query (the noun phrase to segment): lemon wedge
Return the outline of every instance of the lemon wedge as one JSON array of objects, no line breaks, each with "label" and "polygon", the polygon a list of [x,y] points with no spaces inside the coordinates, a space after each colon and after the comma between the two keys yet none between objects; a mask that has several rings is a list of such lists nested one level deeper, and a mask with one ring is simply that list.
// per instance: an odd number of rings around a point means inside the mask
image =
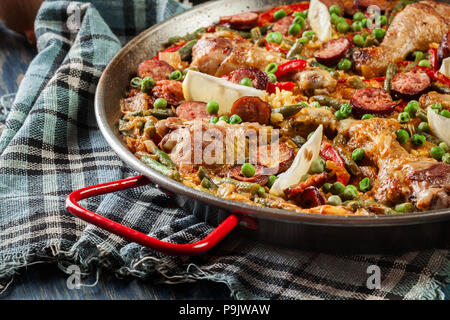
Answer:
[{"label": "lemon wedge", "polygon": [[448,77],[450,77],[450,57],[446,57],[448,58],[443,59],[441,67],[439,71],[441,73]]},{"label": "lemon wedge", "polygon": [[447,129],[450,127],[450,118],[447,118],[436,113],[432,108],[428,107],[427,112],[428,123],[432,133],[437,137],[445,142],[450,145],[450,130]]},{"label": "lemon wedge", "polygon": [[267,93],[265,91],[246,86],[236,84],[223,79],[199,72],[191,70],[189,70],[186,75],[182,85],[184,97],[186,101],[196,101],[208,103],[210,101],[216,101],[219,105],[218,115],[224,115],[230,113],[233,105],[235,101],[245,96],[252,96],[261,97]]},{"label": "lemon wedge", "polygon": [[270,190],[270,193],[277,196],[282,196],[285,189],[300,182],[301,178],[306,174],[307,174],[311,166],[312,162],[318,158],[320,153],[320,149],[322,140],[323,131],[323,127],[321,124],[316,130],[312,136],[301,148],[298,152],[290,168],[286,171],[278,176]]},{"label": "lemon wedge", "polygon": [[308,20],[312,30],[316,33],[317,36],[320,41],[324,41],[330,39],[332,36],[332,31],[330,15],[327,6],[318,0],[311,0],[308,15]]}]

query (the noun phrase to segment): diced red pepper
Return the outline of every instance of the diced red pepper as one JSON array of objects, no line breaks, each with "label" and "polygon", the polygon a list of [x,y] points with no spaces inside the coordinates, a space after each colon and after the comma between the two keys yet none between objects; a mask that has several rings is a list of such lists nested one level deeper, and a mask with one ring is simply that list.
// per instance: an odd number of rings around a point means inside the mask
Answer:
[{"label": "diced red pepper", "polygon": [[438,70],[439,67],[438,64],[437,49],[433,48],[430,48],[428,51],[429,55],[428,59],[430,63],[431,69],[436,70]]},{"label": "diced red pepper", "polygon": [[284,82],[270,83],[270,81],[266,90],[269,93],[276,93],[276,88],[279,88],[280,90],[293,91],[296,86],[297,85],[293,82]]},{"label": "diced red pepper", "polygon": [[290,10],[292,10],[292,14],[294,12],[300,12],[309,9],[310,4],[308,3],[310,2],[300,2],[302,3],[298,3],[290,5],[289,6]]},{"label": "diced red pepper", "polygon": [[275,7],[266,11],[259,15],[258,21],[258,25],[260,26],[264,26],[272,23],[275,22],[274,14],[278,11],[280,10],[284,10],[288,16],[294,12],[300,12],[305,10],[309,8],[309,2],[301,2],[303,3],[299,3],[290,5],[286,5]]},{"label": "diced red pepper", "polygon": [[211,26],[207,28],[206,31],[206,32],[210,33],[214,33],[216,31],[216,27],[215,26]]},{"label": "diced red pepper", "polygon": [[288,53],[288,50],[282,48],[278,45],[273,43],[270,43],[266,41],[265,44],[265,46],[266,50],[271,51],[280,52],[286,54]]},{"label": "diced red pepper", "polygon": [[[179,45],[175,45],[168,48],[162,51],[163,52],[175,52],[177,51],[184,46],[186,42],[184,41],[183,43]],[[159,59],[159,52],[158,55],[157,55],[152,59]]]},{"label": "diced red pepper", "polygon": [[297,60],[292,60],[278,66],[278,68],[275,74],[276,77],[278,78],[282,76],[291,72],[303,70],[307,65],[307,61],[302,59],[295,59]]},{"label": "diced red pepper", "polygon": [[395,107],[395,111],[399,112],[403,112],[404,110],[404,109],[408,103],[408,101],[405,101],[401,100]]},{"label": "diced red pepper", "polygon": [[433,81],[437,81],[445,85],[450,87],[450,78],[448,77],[436,70],[434,70],[430,68],[418,66],[416,67],[418,68],[426,73]]},{"label": "diced red pepper", "polygon": [[383,82],[385,80],[385,76],[381,77],[379,77],[368,79],[363,79],[363,81],[367,82],[374,81]]},{"label": "diced red pepper", "polygon": [[[339,166],[343,168],[345,168],[345,164],[338,152],[335,150],[331,143],[330,143],[326,141],[322,141],[320,153],[321,157],[326,160],[331,161],[335,163]],[[350,177],[348,173],[344,174],[339,174],[337,171],[336,175],[336,179],[337,181],[342,183],[347,186]]]}]

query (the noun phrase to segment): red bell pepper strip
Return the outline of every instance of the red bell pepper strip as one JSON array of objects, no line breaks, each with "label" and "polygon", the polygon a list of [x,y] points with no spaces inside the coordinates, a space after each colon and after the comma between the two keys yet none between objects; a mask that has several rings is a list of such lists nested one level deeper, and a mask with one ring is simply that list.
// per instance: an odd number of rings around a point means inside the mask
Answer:
[{"label": "red bell pepper strip", "polygon": [[385,80],[385,76],[381,77],[380,77],[368,79],[363,79],[364,82],[369,82],[373,80],[374,81],[383,82]]},{"label": "red bell pepper strip", "polygon": [[304,69],[307,65],[307,61],[302,59],[298,59],[296,60],[292,60],[278,66],[278,68],[275,74],[276,77],[278,78],[282,76],[291,72],[298,71]]},{"label": "red bell pepper strip", "polygon": [[278,45],[273,43],[270,43],[266,41],[265,44],[265,46],[266,50],[271,51],[280,52],[286,54],[288,53],[288,50],[282,48]]},{"label": "red bell pepper strip", "polygon": [[426,73],[433,81],[437,81],[445,85],[450,87],[450,78],[448,77],[436,70],[434,70],[430,68],[418,66],[416,67],[418,68]]},{"label": "red bell pepper strip", "polygon": [[[185,42],[179,45],[175,45],[168,48],[162,51],[163,52],[175,52],[179,50],[181,48],[187,43],[184,41]],[[153,58],[154,59],[159,59],[159,53]]]},{"label": "red bell pepper strip", "polygon": [[[320,153],[321,157],[326,160],[331,161],[335,163],[339,166],[343,168],[345,168],[345,164],[338,152],[335,150],[331,143],[330,143],[326,141],[322,141]],[[338,172],[336,177],[337,181],[342,183],[345,185],[347,185],[349,181],[349,174],[340,174]]]},{"label": "red bell pepper strip", "polygon": [[431,69],[436,70],[438,70],[439,67],[438,64],[437,49],[433,48],[430,48],[428,51],[429,55],[428,59],[430,63]]},{"label": "red bell pepper strip", "polygon": [[275,7],[266,11],[259,15],[258,21],[258,25],[260,26],[264,26],[272,23],[276,21],[274,17],[275,12],[279,11],[280,10],[284,10],[288,16],[294,12],[298,12],[303,11],[309,8],[309,2],[302,2],[304,3],[299,3],[290,5],[286,5]]},{"label": "red bell pepper strip", "polygon": [[270,83],[270,81],[266,90],[269,93],[276,93],[276,88],[279,88],[280,90],[293,91],[296,85],[294,82],[284,82]]}]

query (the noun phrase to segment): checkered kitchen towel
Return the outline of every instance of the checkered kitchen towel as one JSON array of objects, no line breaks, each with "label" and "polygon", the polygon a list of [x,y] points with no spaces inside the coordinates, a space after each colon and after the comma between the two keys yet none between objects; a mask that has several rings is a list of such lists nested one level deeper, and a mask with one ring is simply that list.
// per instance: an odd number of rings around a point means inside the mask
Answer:
[{"label": "checkered kitchen towel", "polygon": [[[270,246],[233,236],[228,237],[209,254],[199,257],[184,259],[163,255],[105,232],[70,215],[64,208],[65,197],[73,190],[86,186],[115,180],[136,174],[119,160],[103,138],[96,124],[94,114],[94,92],[101,73],[114,55],[124,43],[143,29],[184,9],[181,4],[167,0],[148,0],[118,1],[95,0],[90,3],[70,3],[66,1],[48,1],[43,4],[35,24],[39,53],[30,66],[22,82],[6,122],[6,126],[0,139],[0,282],[5,290],[19,268],[38,262],[55,262],[63,269],[76,262],[87,273],[106,267],[122,276],[132,276],[170,282],[181,282],[205,279],[226,283],[234,297],[240,299],[369,299],[444,299],[449,276],[449,252],[440,250],[408,253],[397,256],[351,256],[310,253]],[[168,241],[182,243],[201,239],[213,228],[172,204],[171,198],[156,188],[145,186],[137,189],[90,199],[84,203],[90,209],[140,231]],[[367,267],[374,264],[381,268],[381,289],[370,290],[366,287]],[[78,4],[81,9],[79,16],[74,15],[74,8]],[[73,22],[79,20],[78,29]]]}]

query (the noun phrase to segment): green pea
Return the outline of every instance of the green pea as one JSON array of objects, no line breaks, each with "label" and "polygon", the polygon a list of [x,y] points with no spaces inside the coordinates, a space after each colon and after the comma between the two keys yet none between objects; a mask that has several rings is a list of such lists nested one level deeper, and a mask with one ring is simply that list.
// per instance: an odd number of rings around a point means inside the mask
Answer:
[{"label": "green pea", "polygon": [[355,33],[356,32],[362,31],[363,27],[361,21],[355,21],[354,23],[353,21],[352,28]]},{"label": "green pea", "polygon": [[270,176],[266,185],[270,188],[271,188],[277,179],[278,177],[273,175],[271,176]]},{"label": "green pea", "polygon": [[297,16],[294,20],[294,24],[297,24],[301,27],[299,28],[304,28],[306,25],[305,19],[303,17],[299,16]]},{"label": "green pea", "polygon": [[242,123],[242,120],[240,116],[236,114],[235,114],[231,116],[230,119],[230,124],[238,124]]},{"label": "green pea", "polygon": [[241,172],[244,176],[248,177],[252,177],[254,176],[256,171],[255,167],[252,164],[248,163],[244,163],[241,168]]},{"label": "green pea", "polygon": [[425,144],[426,140],[425,136],[417,134],[414,134],[411,139],[411,141],[414,145],[419,146],[423,146]]},{"label": "green pea", "polygon": [[414,117],[415,117],[416,113],[420,108],[420,106],[419,102],[415,100],[411,100],[406,106],[404,110],[406,113],[407,111],[411,118]]},{"label": "green pea", "polygon": [[283,18],[286,17],[287,14],[286,13],[284,10],[280,10],[276,12],[275,12],[274,16],[275,20],[278,20]]},{"label": "green pea", "polygon": [[353,16],[353,20],[358,21],[360,21],[365,18],[365,17],[364,13],[360,12],[356,12]]},{"label": "green pea", "polygon": [[386,16],[382,15],[376,18],[376,23],[382,26],[387,24],[387,20]]},{"label": "green pea", "polygon": [[267,75],[269,79],[270,82],[273,83],[277,82],[277,76],[276,78],[275,74],[271,73],[267,73]]},{"label": "green pea", "polygon": [[394,210],[398,212],[406,213],[409,212],[413,212],[415,210],[415,206],[411,203],[407,202],[407,203],[400,204],[395,206]]},{"label": "green pea", "polygon": [[338,206],[342,205],[342,201],[340,197],[337,195],[333,195],[329,197],[327,203],[330,205],[334,206]]},{"label": "green pea", "polygon": [[340,16],[334,13],[331,13],[330,16],[330,22],[334,25],[336,25],[338,22],[340,17],[338,17]]},{"label": "green pea", "polygon": [[177,70],[173,72],[169,75],[169,79],[171,80],[175,80],[177,81],[182,79],[183,75],[181,71]]},{"label": "green pea", "polygon": [[302,35],[302,37],[305,37],[309,39],[309,40],[313,40],[313,39],[316,34],[314,31],[308,30],[309,31],[304,31]]},{"label": "green pea", "polygon": [[219,119],[219,121],[224,121],[228,123],[229,123],[230,120],[228,116],[221,116]]},{"label": "green pea", "polygon": [[154,108],[159,109],[165,109],[167,106],[167,102],[166,100],[162,98],[159,98],[154,101]]},{"label": "green pea", "polygon": [[214,124],[218,122],[219,121],[218,117],[213,117],[211,118],[210,118],[209,122],[211,123],[215,123]]},{"label": "green pea", "polygon": [[141,87],[141,91],[145,93],[146,93],[150,92],[151,88],[155,85],[155,82],[153,78],[151,77],[146,77],[142,80]]},{"label": "green pea", "polygon": [[366,178],[362,179],[359,184],[359,188],[362,192],[366,192],[370,190],[370,180],[367,176]]},{"label": "green pea", "polygon": [[342,116],[344,116],[346,118],[350,116],[352,112],[352,108],[351,105],[347,104],[343,104],[343,106],[342,104],[339,111],[341,112]]},{"label": "green pea", "polygon": [[429,106],[429,107],[438,113],[442,110],[442,106],[441,103],[436,103]]},{"label": "green pea", "polygon": [[356,187],[352,186],[353,185],[348,185],[345,189],[342,195],[342,198],[345,200],[353,200],[357,198],[357,191]]},{"label": "green pea", "polygon": [[329,10],[330,14],[334,14],[333,13],[337,15],[340,15],[341,14],[341,10],[339,6],[337,5],[334,5],[330,6]]},{"label": "green pea", "polygon": [[444,111],[443,109],[440,113],[441,116],[447,117],[445,118],[450,118],[450,113],[449,111],[444,109]]},{"label": "green pea", "polygon": [[360,148],[356,148],[358,149],[353,150],[352,155],[352,159],[357,162],[361,161],[363,160],[365,156],[365,152],[364,149]]},{"label": "green pea", "polygon": [[418,126],[418,131],[421,132],[429,132],[430,129],[428,123],[426,122],[421,122]]},{"label": "green pea", "polygon": [[335,182],[332,186],[330,190],[333,195],[338,195],[342,194],[345,190],[345,185],[340,182]]},{"label": "green pea", "polygon": [[250,78],[243,78],[240,83],[242,85],[246,86],[251,87],[253,86],[252,81]]},{"label": "green pea", "polygon": [[368,20],[369,22],[368,18],[363,18],[361,21],[363,28],[366,28],[368,25]]},{"label": "green pea", "polygon": [[338,120],[342,120],[346,118],[342,113],[341,110],[337,110],[334,114],[334,115]]},{"label": "green pea", "polygon": [[209,101],[206,106],[206,109],[208,113],[213,114],[217,114],[219,110],[219,104],[217,102],[213,101]]},{"label": "green pea", "polygon": [[142,80],[143,81],[140,77],[136,77],[132,78],[130,82],[130,86],[134,88],[140,88],[142,84]]},{"label": "green pea", "polygon": [[362,120],[367,120],[375,117],[371,114],[364,114],[361,119]]},{"label": "green pea", "polygon": [[302,44],[305,44],[309,42],[309,38],[305,37],[302,37],[297,40]]},{"label": "green pea", "polygon": [[365,40],[363,36],[358,34],[353,37],[353,42],[359,47],[364,47],[365,45]]},{"label": "green pea", "polygon": [[311,173],[316,174],[321,173],[325,171],[326,165],[324,160],[319,158],[319,159],[314,160],[311,165],[310,171]]},{"label": "green pea", "polygon": [[333,184],[329,183],[325,183],[322,187],[322,189],[325,193],[329,193],[331,190]]},{"label": "green pea", "polygon": [[450,150],[450,148],[446,142],[441,142],[440,144],[439,142],[439,147],[441,147],[445,152],[449,152]]},{"label": "green pea", "polygon": [[306,19],[308,16],[309,10],[305,10],[300,13],[303,18]]},{"label": "green pea", "polygon": [[372,34],[377,38],[375,39],[382,40],[384,38],[386,31],[383,29],[379,28],[375,28],[372,32]]},{"label": "green pea", "polygon": [[443,149],[440,147],[432,147],[430,150],[430,156],[435,159],[437,160],[441,160],[445,153],[444,149]]},{"label": "green pea", "polygon": [[404,144],[409,140],[409,134],[406,130],[402,129],[398,130],[396,132],[397,139],[399,143]]},{"label": "green pea", "polygon": [[311,102],[309,106],[312,107],[316,108],[320,108],[321,106],[319,102],[318,101],[314,101],[312,102]]},{"label": "green pea", "polygon": [[430,61],[426,59],[423,59],[419,61],[418,65],[422,67],[425,67],[430,68],[431,66]]},{"label": "green pea", "polygon": [[291,35],[295,36],[300,33],[301,29],[301,26],[299,24],[295,23],[290,26],[288,31]]},{"label": "green pea", "polygon": [[352,64],[350,60],[345,58],[341,60],[340,60],[338,64],[338,69],[343,70],[349,70],[351,68]]},{"label": "green pea", "polygon": [[265,67],[267,68],[265,69],[266,73],[275,73],[278,69],[278,65],[275,63],[271,63]]},{"label": "green pea", "polygon": [[272,43],[282,44],[280,43],[283,41],[283,37],[281,33],[279,32],[270,32],[272,33],[268,33],[266,37],[267,42]]},{"label": "green pea", "polygon": [[450,153],[445,153],[443,157],[442,158],[442,162],[447,163],[445,164],[450,164]]},{"label": "green pea", "polygon": [[410,117],[409,113],[405,112],[403,112],[398,115],[398,121],[403,124],[406,123],[408,123],[410,121]]},{"label": "green pea", "polygon": [[337,28],[338,32],[342,33],[346,33],[350,28],[349,24],[345,21],[346,22],[340,22],[337,24]]}]

